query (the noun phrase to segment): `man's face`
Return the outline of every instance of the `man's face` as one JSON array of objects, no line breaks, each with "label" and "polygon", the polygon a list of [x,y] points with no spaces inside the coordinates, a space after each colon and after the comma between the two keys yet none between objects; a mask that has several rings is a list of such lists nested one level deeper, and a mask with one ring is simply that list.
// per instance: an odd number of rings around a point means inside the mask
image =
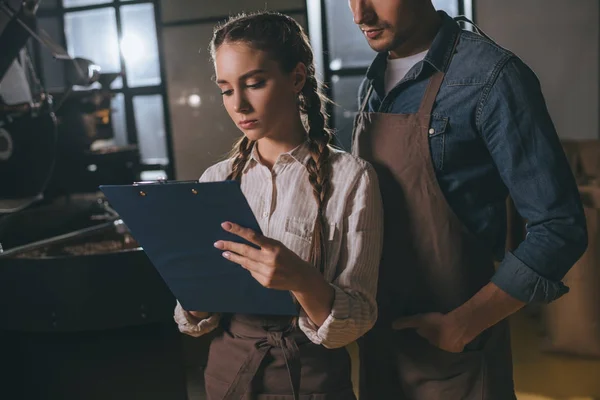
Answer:
[{"label": "man's face", "polygon": [[414,30],[418,23],[418,14],[419,6],[427,0],[349,0],[349,5],[353,13],[354,21],[363,32],[371,48],[378,52],[391,51],[401,46]]}]

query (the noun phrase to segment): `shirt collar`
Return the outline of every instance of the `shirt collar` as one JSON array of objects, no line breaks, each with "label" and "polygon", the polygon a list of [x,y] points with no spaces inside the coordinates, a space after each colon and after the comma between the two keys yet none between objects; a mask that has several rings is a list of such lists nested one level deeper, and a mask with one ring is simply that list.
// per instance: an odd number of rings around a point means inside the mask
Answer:
[{"label": "shirt collar", "polygon": [[452,54],[457,36],[461,33],[461,28],[455,20],[443,11],[437,11],[442,20],[441,26],[433,41],[429,51],[425,57],[424,60],[433,66],[437,71],[444,72],[447,70]]},{"label": "shirt collar", "polygon": [[[282,162],[286,163],[290,161],[298,162],[303,165],[306,166],[311,156],[308,144],[308,139],[301,144],[295,148],[288,152],[280,154],[278,158],[277,162]],[[254,143],[247,163],[246,164],[243,172],[246,173],[248,169],[257,164],[260,164],[260,157],[257,148],[256,143]]]},{"label": "shirt collar", "polygon": [[[435,37],[429,50],[423,61],[426,62],[438,71],[445,72],[448,66],[456,37],[460,33],[461,29],[457,22],[445,12],[440,10],[438,13],[442,20],[442,24]],[[367,71],[366,77],[371,81],[383,82],[387,62],[388,52],[380,52],[376,57]]]},{"label": "shirt collar", "polygon": [[306,166],[308,162],[311,157],[309,146],[309,141],[307,140],[288,153],[291,157],[302,165]]}]

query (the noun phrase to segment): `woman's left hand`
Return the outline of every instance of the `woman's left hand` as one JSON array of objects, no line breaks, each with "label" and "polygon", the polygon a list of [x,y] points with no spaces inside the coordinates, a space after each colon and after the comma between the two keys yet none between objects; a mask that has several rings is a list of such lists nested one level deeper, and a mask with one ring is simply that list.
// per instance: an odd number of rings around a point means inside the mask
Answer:
[{"label": "woman's left hand", "polygon": [[248,228],[244,228],[234,223],[226,222],[222,224],[223,229],[240,237],[260,247],[260,249],[244,244],[228,241],[219,241],[214,244],[217,249],[224,250],[223,257],[242,266],[249,271],[254,278],[262,285],[267,288],[283,290],[298,291],[302,289],[304,277],[310,270],[310,264],[306,262],[280,242],[266,237]]}]

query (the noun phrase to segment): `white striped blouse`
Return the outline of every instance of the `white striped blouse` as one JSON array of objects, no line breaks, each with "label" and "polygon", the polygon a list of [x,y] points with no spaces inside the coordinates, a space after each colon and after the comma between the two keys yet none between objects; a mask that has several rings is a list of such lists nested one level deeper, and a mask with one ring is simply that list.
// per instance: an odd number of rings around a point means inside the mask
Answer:
[{"label": "white striped blouse", "polygon": [[[377,318],[376,294],[383,235],[383,212],[377,177],[371,165],[355,156],[332,148],[330,153],[331,177],[331,189],[325,212],[326,259],[323,277],[333,286],[335,294],[332,311],[324,323],[319,327],[310,320],[305,312],[301,311],[298,325],[311,341],[329,348],[343,347],[354,341],[371,329]],[[254,148],[242,175],[241,188],[249,203],[265,236],[278,240],[305,260],[309,260],[314,222],[317,214],[317,206],[309,180],[306,165],[310,157],[308,146],[304,143],[291,151],[280,155],[271,170],[260,163],[260,159]],[[181,332],[198,337],[218,327],[219,315],[214,315],[197,323],[177,304],[175,318]],[[231,158],[208,168],[200,179],[201,182],[220,181],[225,180],[231,171]]]}]

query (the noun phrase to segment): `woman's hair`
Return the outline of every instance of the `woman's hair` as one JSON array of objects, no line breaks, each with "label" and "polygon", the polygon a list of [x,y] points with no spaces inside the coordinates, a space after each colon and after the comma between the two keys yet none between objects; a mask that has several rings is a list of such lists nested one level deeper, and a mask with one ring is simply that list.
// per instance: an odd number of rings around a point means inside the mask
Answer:
[{"label": "woman's hair", "polygon": [[[333,136],[327,126],[327,116],[324,110],[327,99],[321,92],[316,75],[312,49],[308,38],[302,28],[294,19],[278,13],[262,12],[248,15],[244,14],[233,17],[215,29],[210,46],[211,56],[215,60],[215,53],[223,43],[244,43],[253,48],[267,53],[270,58],[278,62],[284,73],[291,73],[299,63],[303,63],[307,69],[306,82],[299,96],[299,108],[308,131],[307,139],[311,157],[308,162],[309,179],[318,208],[318,212],[314,227],[310,261],[323,272],[326,259],[324,241],[324,212],[330,189],[329,144]],[[242,173],[252,150],[253,142],[244,136],[233,148],[232,156],[233,160],[232,171],[228,179],[241,180]]]}]

